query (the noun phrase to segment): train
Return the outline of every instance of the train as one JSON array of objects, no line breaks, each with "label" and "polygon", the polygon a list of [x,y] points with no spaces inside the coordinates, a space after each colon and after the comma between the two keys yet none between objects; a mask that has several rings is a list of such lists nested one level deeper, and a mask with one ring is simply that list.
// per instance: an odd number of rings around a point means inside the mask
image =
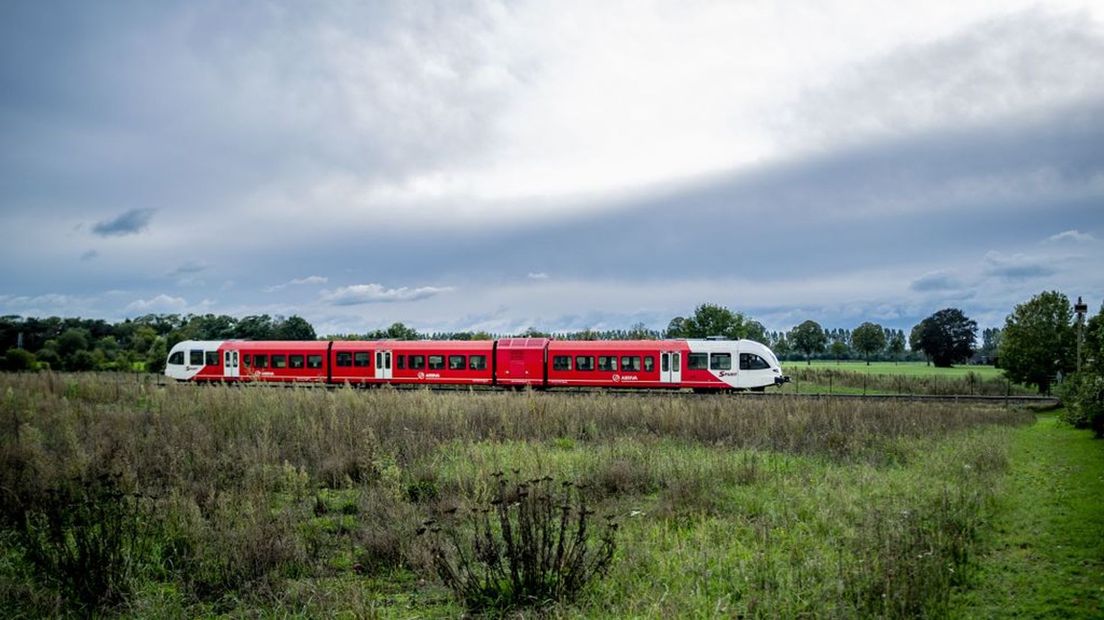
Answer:
[{"label": "train", "polygon": [[236,383],[305,383],[369,387],[386,385],[463,386],[546,389],[587,387],[591,388],[688,389],[699,392],[760,391],[789,382],[772,350],[753,340],[688,339],[670,340],[582,341],[541,338],[504,338],[478,341],[350,341],[334,340],[308,341],[190,340],[177,343],[168,354],[165,375],[178,381]]}]

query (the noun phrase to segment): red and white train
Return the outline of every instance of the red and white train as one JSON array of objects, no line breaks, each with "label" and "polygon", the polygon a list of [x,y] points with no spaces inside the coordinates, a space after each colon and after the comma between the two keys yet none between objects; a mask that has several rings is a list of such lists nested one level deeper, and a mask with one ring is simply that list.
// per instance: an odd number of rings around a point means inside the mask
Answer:
[{"label": "red and white train", "polygon": [[183,341],[173,347],[168,357],[165,374],[172,379],[197,382],[299,382],[355,386],[402,385],[469,385],[546,388],[576,387],[693,389],[699,391],[760,390],[788,381],[771,349],[751,340],[568,341],[539,338],[511,338],[481,341],[281,341]]}]

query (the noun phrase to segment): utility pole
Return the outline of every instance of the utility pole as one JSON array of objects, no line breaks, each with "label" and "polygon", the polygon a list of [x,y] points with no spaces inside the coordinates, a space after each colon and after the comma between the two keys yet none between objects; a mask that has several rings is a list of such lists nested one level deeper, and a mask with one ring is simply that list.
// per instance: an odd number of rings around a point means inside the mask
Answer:
[{"label": "utility pole", "polygon": [[1077,317],[1077,349],[1076,353],[1077,357],[1077,372],[1080,373],[1081,369],[1081,353],[1083,337],[1084,319],[1089,307],[1083,302],[1081,297],[1079,296],[1074,307],[1074,311]]}]

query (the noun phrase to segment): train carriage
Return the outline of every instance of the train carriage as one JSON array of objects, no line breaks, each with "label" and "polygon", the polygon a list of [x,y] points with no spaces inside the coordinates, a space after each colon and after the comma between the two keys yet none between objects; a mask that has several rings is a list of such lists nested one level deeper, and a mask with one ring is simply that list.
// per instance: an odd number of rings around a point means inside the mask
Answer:
[{"label": "train carriage", "polygon": [[786,382],[777,359],[767,346],[748,340],[564,341],[539,338],[513,338],[494,341],[213,341],[185,341],[175,345],[168,357],[165,375],[183,381],[210,382],[269,382],[374,385],[494,385],[506,387],[558,388],[579,387],[720,390],[759,390]]}]

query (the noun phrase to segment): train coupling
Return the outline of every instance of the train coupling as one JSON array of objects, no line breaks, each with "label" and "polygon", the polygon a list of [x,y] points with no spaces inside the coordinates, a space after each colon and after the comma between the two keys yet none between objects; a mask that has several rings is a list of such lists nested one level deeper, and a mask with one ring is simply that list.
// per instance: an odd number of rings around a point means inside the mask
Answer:
[{"label": "train coupling", "polygon": [[782,375],[784,376],[778,376],[774,378],[774,382],[776,386],[781,386],[791,381],[791,378],[788,376]]}]

